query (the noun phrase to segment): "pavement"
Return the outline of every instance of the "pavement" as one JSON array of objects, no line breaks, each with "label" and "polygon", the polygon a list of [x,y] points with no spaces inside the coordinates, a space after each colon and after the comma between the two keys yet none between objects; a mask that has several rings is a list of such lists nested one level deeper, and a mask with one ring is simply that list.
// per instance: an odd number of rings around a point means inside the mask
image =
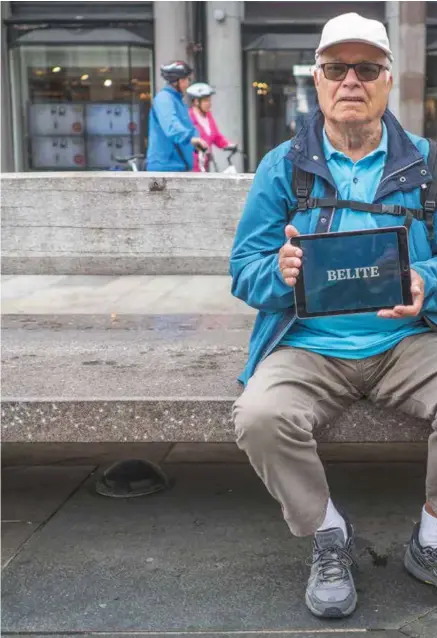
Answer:
[{"label": "pavement", "polygon": [[1,279],[2,283],[2,313],[26,315],[39,314],[62,315],[154,315],[185,314],[248,315],[254,318],[255,312],[230,294],[231,281],[229,276],[210,275],[192,276],[182,275],[138,276],[52,275],[3,275]]},{"label": "pavement", "polygon": [[[279,509],[234,443],[57,443],[3,442],[2,571],[2,634],[16,637],[123,636],[156,638],[166,636],[270,638],[436,638],[437,591],[413,580],[402,568],[402,557],[414,522],[420,514],[424,488],[424,444],[399,444],[320,445],[335,501],[347,509],[357,530],[356,551],[360,569],[356,576],[360,605],[352,618],[340,622],[315,619],[302,602],[312,541],[291,537]],[[234,385],[213,385],[217,370],[235,372],[241,362],[254,313],[229,294],[229,277],[184,277],[6,276],[2,278],[3,344],[3,395],[17,397],[24,380],[26,396],[38,398],[43,391],[65,397],[80,393],[87,397],[141,392],[143,373],[156,394],[171,377],[173,397],[177,399],[191,382],[200,394],[227,397],[235,392]],[[145,458],[159,463],[175,482],[171,490],[145,498],[113,500],[95,495],[94,480],[110,462],[124,458]],[[159,361],[165,372],[156,374],[154,364]],[[35,429],[48,426],[42,416]],[[180,379],[170,373],[176,368],[182,371]],[[104,369],[105,385],[98,381]],[[67,369],[70,386],[65,384]]]},{"label": "pavement", "polygon": [[[328,463],[327,470],[334,500],[348,511],[356,530],[356,556],[360,567],[355,577],[360,601],[355,615],[341,622],[315,619],[304,606],[303,595],[308,569],[306,562],[311,553],[311,539],[291,537],[280,510],[235,444],[122,445],[78,446],[42,446],[30,458],[24,447],[5,445],[3,453],[2,635],[27,636],[99,635],[178,636],[221,636],[319,638],[435,638],[437,622],[437,591],[412,579],[402,568],[402,556],[414,522],[420,514],[425,469],[422,463]],[[175,483],[169,491],[137,499],[113,499],[97,496],[93,488],[96,477],[111,460],[134,456],[158,461]]]}]

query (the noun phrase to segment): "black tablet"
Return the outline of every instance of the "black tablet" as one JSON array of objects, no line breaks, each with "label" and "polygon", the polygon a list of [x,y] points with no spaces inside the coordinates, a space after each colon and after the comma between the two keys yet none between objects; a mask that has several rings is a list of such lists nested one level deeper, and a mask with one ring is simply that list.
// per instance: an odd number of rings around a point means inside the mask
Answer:
[{"label": "black tablet", "polygon": [[297,317],[304,318],[357,313],[373,312],[398,305],[412,305],[410,266],[408,244],[408,233],[406,227],[387,227],[354,231],[304,235],[291,239],[290,243],[301,248],[303,253],[301,270],[294,289]]}]

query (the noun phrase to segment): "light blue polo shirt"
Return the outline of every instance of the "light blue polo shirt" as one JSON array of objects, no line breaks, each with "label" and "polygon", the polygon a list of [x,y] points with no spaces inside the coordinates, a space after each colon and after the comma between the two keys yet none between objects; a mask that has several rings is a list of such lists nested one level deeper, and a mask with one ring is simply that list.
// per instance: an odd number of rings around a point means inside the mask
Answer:
[{"label": "light blue polo shirt", "polygon": [[[401,319],[382,319],[374,313],[360,314],[309,319],[298,319],[279,345],[292,346],[309,350],[327,356],[351,359],[360,359],[379,354],[393,347],[407,336],[429,331],[423,320],[416,317]],[[373,202],[385,165],[387,154],[387,131],[383,122],[383,131],[380,144],[374,151],[355,163],[347,156],[333,147],[323,130],[323,147],[327,164],[338,190],[338,198],[366,202]],[[345,231],[377,227],[376,214],[357,212],[347,209],[336,210],[332,227],[332,231]]]}]

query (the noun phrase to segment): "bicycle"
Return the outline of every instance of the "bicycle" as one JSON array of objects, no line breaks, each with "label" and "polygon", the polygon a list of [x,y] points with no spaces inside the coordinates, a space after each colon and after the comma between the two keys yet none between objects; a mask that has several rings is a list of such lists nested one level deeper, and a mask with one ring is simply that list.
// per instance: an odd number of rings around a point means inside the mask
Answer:
[{"label": "bicycle", "polygon": [[[216,162],[213,154],[210,150],[206,151],[200,149],[198,150],[199,156],[199,164],[200,172],[206,173],[207,171],[208,160],[212,164],[214,168],[214,172],[220,172]],[[222,171],[220,171],[224,174],[239,174],[235,166],[232,161],[232,157],[237,153],[244,155],[238,148],[236,145],[235,147],[228,149],[228,154],[226,158],[228,164],[227,168]]]},{"label": "bicycle", "polygon": [[119,167],[115,166],[109,170],[121,170],[134,172],[138,172],[142,170],[144,165],[145,155],[143,154],[135,154],[125,157],[115,157],[115,161],[120,165]]}]

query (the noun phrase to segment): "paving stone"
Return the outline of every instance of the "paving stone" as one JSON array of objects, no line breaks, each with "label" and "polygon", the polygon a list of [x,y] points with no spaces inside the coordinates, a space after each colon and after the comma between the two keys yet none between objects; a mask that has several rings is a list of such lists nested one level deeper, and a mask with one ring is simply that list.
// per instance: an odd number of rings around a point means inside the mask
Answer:
[{"label": "paving stone", "polygon": [[[366,631],[355,630],[352,632],[340,630],[336,631],[332,629],[326,632],[322,631],[313,632],[289,631],[276,631],[272,632],[264,630],[257,632],[243,632],[244,638],[405,638],[405,636],[397,631],[375,631],[370,634]],[[179,638],[192,636],[196,638],[239,638],[242,632],[196,632],[164,632],[154,633],[149,632],[145,633],[129,632],[129,638],[164,638],[169,635],[173,638]],[[117,633],[105,632],[105,638],[126,638],[126,633]],[[49,638],[71,638],[72,634],[64,634],[52,633]],[[96,634],[90,633],[81,633],[80,638],[92,638]],[[13,634],[14,638],[29,638],[29,634]],[[47,634],[32,634],[32,638],[47,638]],[[3,635],[8,635],[6,631]]]},{"label": "paving stone", "polygon": [[412,638],[435,638],[437,634],[437,603],[436,607],[428,613],[419,618],[410,624],[402,628],[402,634],[403,634]]},{"label": "paving stone", "polygon": [[61,467],[21,467],[17,466],[2,468],[2,521],[43,522],[57,510],[93,470],[93,466]]},{"label": "paving stone", "polygon": [[3,632],[176,632],[263,632],[309,632],[336,630],[398,630],[435,607],[435,591],[415,581],[404,572],[402,558],[415,518],[420,514],[424,484],[424,465],[394,463],[378,466],[343,464],[327,467],[334,500],[347,508],[357,529],[357,556],[361,570],[355,575],[360,604],[354,615],[338,624],[313,618],[304,605],[303,594],[308,573],[306,560],[311,553],[311,540],[291,537],[277,503],[272,500],[251,467],[243,464],[169,465],[177,483],[173,489],[150,497],[130,500],[113,500],[93,495],[91,482],[76,493],[5,569],[3,580]]},{"label": "paving stone", "polygon": [[235,443],[176,443],[165,458],[165,463],[248,463],[247,455],[239,449]]},{"label": "paving stone", "polygon": [[39,524],[27,522],[17,522],[7,523],[3,522],[1,532],[1,562],[3,567],[15,556],[25,541],[27,541],[38,527]]}]

